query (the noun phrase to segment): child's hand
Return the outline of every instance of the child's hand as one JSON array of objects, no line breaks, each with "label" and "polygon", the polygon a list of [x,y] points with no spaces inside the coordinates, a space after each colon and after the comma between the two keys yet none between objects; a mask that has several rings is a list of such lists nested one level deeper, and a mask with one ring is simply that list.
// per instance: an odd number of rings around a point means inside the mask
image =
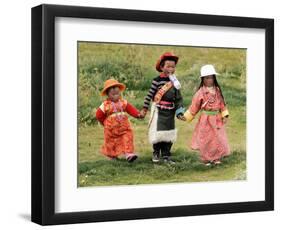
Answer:
[{"label": "child's hand", "polygon": [[143,108],[140,112],[140,118],[143,118],[141,119],[145,118],[147,111],[144,109]]},{"label": "child's hand", "polygon": [[138,118],[139,119],[144,119],[145,116],[141,113],[139,113]]},{"label": "child's hand", "polygon": [[228,115],[227,117],[223,117],[222,120],[225,125],[228,121]]},{"label": "child's hand", "polygon": [[184,121],[186,121],[186,118],[181,114],[177,116],[178,119]]}]

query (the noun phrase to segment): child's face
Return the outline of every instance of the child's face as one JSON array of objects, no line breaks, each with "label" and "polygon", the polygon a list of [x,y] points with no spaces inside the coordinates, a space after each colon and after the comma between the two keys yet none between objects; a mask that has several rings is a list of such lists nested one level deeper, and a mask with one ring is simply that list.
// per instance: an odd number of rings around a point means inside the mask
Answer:
[{"label": "child's face", "polygon": [[176,68],[176,64],[175,61],[171,60],[168,60],[164,61],[164,63],[162,67],[161,65],[161,69],[166,75],[173,74],[174,74]]},{"label": "child's face", "polygon": [[210,76],[206,76],[203,78],[204,84],[205,86],[210,87],[214,85],[214,79],[213,75],[208,75]]},{"label": "child's face", "polygon": [[112,87],[108,89],[107,94],[110,99],[115,102],[116,101],[118,101],[120,97],[120,88],[117,86],[113,87]]}]

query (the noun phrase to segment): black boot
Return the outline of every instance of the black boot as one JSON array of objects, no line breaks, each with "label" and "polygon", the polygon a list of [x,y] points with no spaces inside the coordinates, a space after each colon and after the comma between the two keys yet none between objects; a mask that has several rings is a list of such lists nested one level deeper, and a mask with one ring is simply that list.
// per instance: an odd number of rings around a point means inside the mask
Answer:
[{"label": "black boot", "polygon": [[161,147],[161,143],[155,143],[157,144],[153,144],[153,153],[152,162],[154,163],[158,163],[160,160],[160,152],[161,148],[159,147]]},{"label": "black boot", "polygon": [[163,159],[165,163],[175,164],[175,163],[171,158],[171,148],[173,143],[171,142],[165,142],[163,145],[163,149],[162,153]]}]

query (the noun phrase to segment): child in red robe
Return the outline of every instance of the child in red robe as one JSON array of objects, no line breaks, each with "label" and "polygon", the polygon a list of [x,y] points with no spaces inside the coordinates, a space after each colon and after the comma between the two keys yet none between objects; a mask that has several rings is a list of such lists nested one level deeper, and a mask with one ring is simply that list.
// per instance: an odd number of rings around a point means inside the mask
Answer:
[{"label": "child in red robe", "polygon": [[104,88],[101,93],[102,97],[103,96],[107,95],[108,97],[96,111],[96,117],[99,122],[104,126],[104,143],[102,147],[101,152],[106,156],[111,159],[117,159],[117,156],[124,155],[128,162],[132,162],[137,159],[137,155],[134,149],[134,137],[132,128],[127,115],[128,114],[136,118],[142,118],[138,110],[126,100],[121,98],[121,92],[125,90],[126,86],[113,79],[110,79],[104,82]]}]

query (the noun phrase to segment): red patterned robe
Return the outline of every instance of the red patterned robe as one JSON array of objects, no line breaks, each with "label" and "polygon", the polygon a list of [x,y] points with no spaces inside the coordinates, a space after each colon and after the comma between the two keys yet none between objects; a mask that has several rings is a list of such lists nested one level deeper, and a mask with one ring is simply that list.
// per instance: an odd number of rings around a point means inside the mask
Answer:
[{"label": "red patterned robe", "polygon": [[127,113],[136,118],[140,117],[139,116],[139,111],[133,106],[125,100],[121,99],[117,102],[113,103],[110,99],[106,99],[98,109],[96,113],[96,117],[99,122],[104,125],[104,143],[100,151],[105,155],[111,158],[114,158],[122,154],[129,154],[134,153],[134,138],[133,131],[130,124],[128,117],[126,113]]},{"label": "red patterned robe", "polygon": [[197,91],[192,100],[192,103],[188,110],[184,114],[188,122],[192,121],[195,115],[201,110],[201,113],[197,123],[192,137],[192,141],[191,148],[193,149],[200,150],[200,157],[203,162],[214,161],[218,160],[222,157],[230,154],[230,148],[228,142],[224,124],[221,118],[229,115],[229,114],[222,97],[219,88],[215,88],[213,92],[209,91],[207,87],[203,86]]}]

